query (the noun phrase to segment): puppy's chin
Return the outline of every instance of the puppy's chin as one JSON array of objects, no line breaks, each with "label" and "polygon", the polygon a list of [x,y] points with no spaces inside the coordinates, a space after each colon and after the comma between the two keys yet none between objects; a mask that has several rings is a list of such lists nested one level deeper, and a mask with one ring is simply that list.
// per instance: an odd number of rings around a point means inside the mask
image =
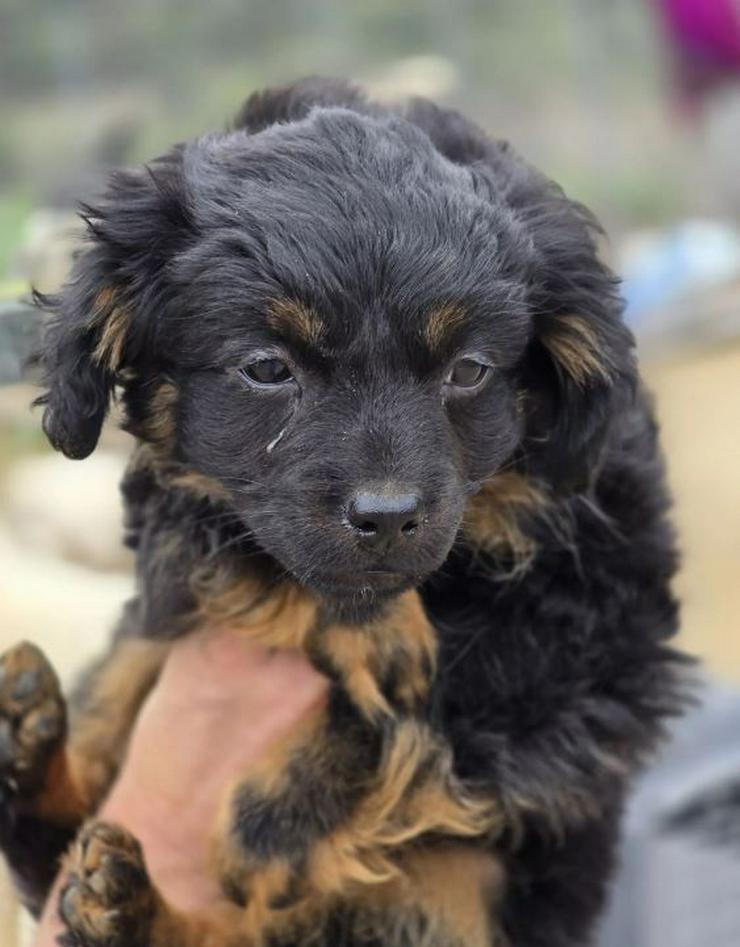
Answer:
[{"label": "puppy's chin", "polygon": [[313,573],[308,582],[301,583],[320,596],[328,609],[336,619],[351,622],[365,621],[373,616],[391,599],[420,584],[424,576],[414,574],[383,572],[363,572]]}]

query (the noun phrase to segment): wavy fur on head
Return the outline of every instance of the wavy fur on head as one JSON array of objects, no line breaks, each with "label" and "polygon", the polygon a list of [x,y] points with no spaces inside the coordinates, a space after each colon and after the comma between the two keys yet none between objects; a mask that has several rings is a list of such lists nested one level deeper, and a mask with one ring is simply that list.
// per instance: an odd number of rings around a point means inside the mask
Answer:
[{"label": "wavy fur on head", "polygon": [[[457,113],[418,99],[402,107],[381,107],[344,82],[310,80],[251,97],[231,129],[181,145],[143,169],[115,173],[101,202],[84,210],[89,239],[64,290],[43,302],[51,312],[45,343],[44,427],[53,445],[75,459],[92,452],[115,391],[138,447],[124,486],[130,541],[138,556],[139,591],[119,635],[165,640],[210,620],[226,620],[276,647],[302,647],[333,683],[329,709],[280,753],[268,776],[247,775],[224,812],[223,889],[247,906],[251,935],[269,930],[274,943],[296,943],[306,936],[353,941],[450,944],[509,943],[518,947],[573,947],[587,943],[610,876],[620,811],[629,779],[681,704],[681,660],[668,644],[678,625],[670,586],[676,562],[655,424],[640,384],[616,280],[597,254],[595,220],[501,142],[494,141]],[[364,541],[348,518],[359,489],[412,495],[419,511],[405,535],[382,548]],[[475,865],[468,921],[453,910],[446,864]],[[255,384],[243,370],[259,360],[277,360],[288,371],[279,384]],[[426,888],[412,883],[414,861],[425,865]]]}]

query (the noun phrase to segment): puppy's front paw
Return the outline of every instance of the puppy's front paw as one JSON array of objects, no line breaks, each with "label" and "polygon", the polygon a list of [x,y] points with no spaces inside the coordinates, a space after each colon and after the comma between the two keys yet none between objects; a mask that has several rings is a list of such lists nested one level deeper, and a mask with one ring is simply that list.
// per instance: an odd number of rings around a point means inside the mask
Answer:
[{"label": "puppy's front paw", "polygon": [[65,947],[149,947],[150,931],[156,908],[157,894],[150,882],[139,843],[129,832],[118,826],[94,820],[83,828],[73,848],[68,864],[69,878],[60,895],[59,914],[68,929],[59,942]]},{"label": "puppy's front paw", "polygon": [[57,676],[42,651],[32,644],[24,642],[4,653],[0,659],[0,785],[6,798],[29,798],[43,788],[49,761],[65,736],[66,720],[65,706]]}]

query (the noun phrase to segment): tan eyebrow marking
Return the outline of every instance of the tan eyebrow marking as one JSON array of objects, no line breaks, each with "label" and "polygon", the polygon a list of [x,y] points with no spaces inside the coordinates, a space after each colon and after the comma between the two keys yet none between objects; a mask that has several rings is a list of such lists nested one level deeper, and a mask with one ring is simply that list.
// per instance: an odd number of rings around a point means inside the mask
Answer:
[{"label": "tan eyebrow marking", "polygon": [[465,310],[459,305],[448,303],[439,306],[431,310],[425,329],[426,340],[431,350],[436,351],[440,349],[448,337],[464,324],[467,317]]},{"label": "tan eyebrow marking", "polygon": [[325,326],[319,315],[310,307],[299,301],[287,298],[276,298],[268,301],[267,321],[269,326],[274,329],[285,333],[296,335],[304,341],[310,343],[317,343],[324,336]]},{"label": "tan eyebrow marking", "polygon": [[574,314],[556,316],[552,324],[541,336],[542,343],[578,385],[585,385],[592,377],[597,376],[606,381],[610,381],[610,375],[600,350],[599,340],[594,330],[583,317]]}]

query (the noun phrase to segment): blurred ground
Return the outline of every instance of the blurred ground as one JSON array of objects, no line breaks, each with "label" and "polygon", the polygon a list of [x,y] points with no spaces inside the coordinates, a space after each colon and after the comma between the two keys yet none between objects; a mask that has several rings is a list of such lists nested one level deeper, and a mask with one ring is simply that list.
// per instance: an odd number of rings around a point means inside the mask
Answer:
[{"label": "blurred ground", "polygon": [[643,370],[657,397],[670,478],[676,501],[675,516],[685,563],[677,586],[683,603],[683,646],[704,659],[709,669],[722,677],[740,680],[740,635],[737,630],[740,613],[740,418],[740,342],[666,361],[648,363]]}]

